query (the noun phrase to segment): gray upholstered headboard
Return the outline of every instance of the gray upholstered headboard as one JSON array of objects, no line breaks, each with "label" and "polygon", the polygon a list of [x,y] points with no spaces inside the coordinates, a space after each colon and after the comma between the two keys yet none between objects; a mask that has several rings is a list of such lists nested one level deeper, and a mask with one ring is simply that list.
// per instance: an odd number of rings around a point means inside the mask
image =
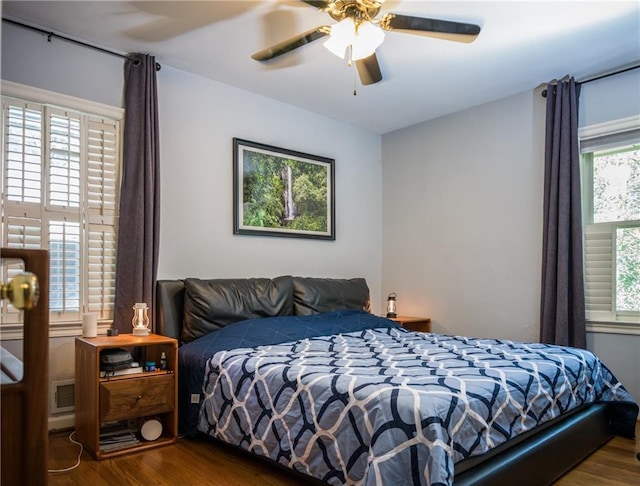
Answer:
[{"label": "gray upholstered headboard", "polygon": [[158,280],[156,286],[156,310],[155,314],[156,326],[156,333],[174,338],[180,340],[183,317],[185,287],[184,280]]},{"label": "gray upholstered headboard", "polygon": [[172,280],[158,280],[156,287],[156,333],[176,338],[182,344],[215,330],[238,321],[255,318],[290,315],[308,315],[337,310],[352,309],[370,311],[370,296],[365,278],[340,279],[285,276],[272,278],[222,279],[208,279],[191,278]]}]

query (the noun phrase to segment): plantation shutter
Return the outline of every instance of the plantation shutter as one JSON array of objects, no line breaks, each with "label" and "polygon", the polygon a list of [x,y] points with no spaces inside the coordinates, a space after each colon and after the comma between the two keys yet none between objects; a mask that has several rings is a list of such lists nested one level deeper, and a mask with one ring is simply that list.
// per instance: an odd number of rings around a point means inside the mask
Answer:
[{"label": "plantation shutter", "polygon": [[6,199],[20,203],[30,203],[39,205],[41,201],[43,144],[42,140],[43,136],[42,124],[43,120],[42,108],[38,105],[11,99],[3,99],[5,146],[5,183],[4,188]]},{"label": "plantation shutter", "polygon": [[115,228],[116,220],[116,206],[118,174],[117,175],[118,137],[119,127],[117,121],[90,117],[88,123],[87,205],[87,271],[88,311],[98,313],[100,319],[106,319],[112,316],[115,293],[116,236]]},{"label": "plantation shutter", "polygon": [[47,174],[45,214],[44,215],[48,237],[48,244],[50,264],[50,320],[80,320],[82,293],[82,270],[83,260],[81,236],[81,142],[81,114],[56,108],[46,107]]},{"label": "plantation shutter", "polygon": [[23,217],[8,215],[7,220],[8,236],[6,245],[11,248],[30,249],[38,249],[42,247],[41,220],[39,215],[30,218],[26,213]]},{"label": "plantation shutter", "polygon": [[[50,268],[49,292],[50,300],[50,324],[65,333],[79,326],[82,312],[95,312],[102,321],[112,319],[115,289],[116,239],[120,149],[120,113],[89,114],[63,107],[64,103],[49,105],[2,96],[3,130],[2,176],[3,180],[2,245],[15,248],[45,248],[49,250]],[[13,332],[21,314],[9,304],[2,304],[2,327]],[[3,265],[2,277],[5,281],[24,269],[21,264]]]},{"label": "plantation shutter", "polygon": [[584,225],[584,235],[585,241],[584,250],[585,270],[585,299],[587,319],[592,320],[598,320],[602,319],[609,320],[615,316],[614,312],[615,306],[614,297],[615,283],[615,265],[614,256],[615,234],[615,226],[610,223]]},{"label": "plantation shutter", "polygon": [[116,237],[112,227],[106,227],[98,225],[90,225],[88,236],[88,263],[87,267],[88,281],[88,311],[97,313],[99,319],[106,319],[111,318],[113,310],[113,304],[115,297],[115,275],[116,253]]},{"label": "plantation shutter", "polygon": [[49,240],[48,244],[50,263],[50,312],[63,314],[65,318],[72,318],[79,319],[81,295],[81,263],[80,226],[79,222],[59,221],[50,221],[48,227]]},{"label": "plantation shutter", "polygon": [[[43,114],[40,105],[12,99],[3,99],[3,131],[5,135],[4,154],[4,181],[3,190],[5,194],[3,213],[4,222],[3,227],[2,243],[5,247],[35,249],[42,247],[41,218],[41,206],[43,139],[42,129],[43,123]],[[2,281],[10,281],[17,274],[24,271],[24,265],[20,262],[2,265]],[[20,321],[20,312],[5,300],[3,306],[3,321]]]},{"label": "plantation shutter", "polygon": [[[42,247],[42,243],[41,220],[38,215],[33,218],[26,214],[22,217],[10,215],[5,215],[7,222],[7,237],[4,243],[8,248],[33,249],[38,249]],[[3,281],[7,282],[11,280],[18,274],[24,271],[24,266],[23,262],[3,264]],[[20,312],[7,301],[3,301],[3,306],[6,305],[5,312],[2,320],[19,321]]]},{"label": "plantation shutter", "polygon": [[593,188],[593,167],[594,153],[599,152],[618,149],[625,146],[636,146],[640,141],[640,131],[636,123],[631,127],[609,127],[592,131],[581,136],[580,149],[582,155],[584,175],[583,186],[585,216],[583,229],[584,235],[584,267],[586,319],[593,321],[616,321],[616,314],[617,271],[616,264],[616,234],[618,226],[614,223],[593,223],[594,217]]},{"label": "plantation shutter", "polygon": [[47,207],[80,208],[80,182],[81,178],[80,169],[81,152],[80,145],[81,141],[80,132],[80,117],[76,114],[71,114],[62,110],[47,108],[49,124],[47,124],[49,147],[48,182],[48,190]]}]

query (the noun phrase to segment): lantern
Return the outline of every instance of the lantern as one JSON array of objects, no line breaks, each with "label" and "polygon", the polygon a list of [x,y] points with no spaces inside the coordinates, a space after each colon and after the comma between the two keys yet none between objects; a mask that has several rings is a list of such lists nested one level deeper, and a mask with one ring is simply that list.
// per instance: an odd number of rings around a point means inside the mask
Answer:
[{"label": "lantern", "polygon": [[148,315],[148,307],[146,303],[137,303],[133,306],[134,314],[132,321],[133,330],[133,334],[139,336],[145,336],[149,335],[150,331],[150,323]]},{"label": "lantern", "polygon": [[388,296],[387,301],[387,305],[386,307],[387,311],[386,316],[389,318],[393,318],[397,317],[396,308],[396,294],[397,293],[393,292]]}]

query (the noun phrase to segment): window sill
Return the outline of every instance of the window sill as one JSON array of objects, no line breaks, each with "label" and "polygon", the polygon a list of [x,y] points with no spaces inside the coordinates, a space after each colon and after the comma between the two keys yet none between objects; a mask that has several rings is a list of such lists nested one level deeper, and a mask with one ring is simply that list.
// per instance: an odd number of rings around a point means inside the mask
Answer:
[{"label": "window sill", "polygon": [[587,332],[617,334],[636,335],[640,336],[640,322],[628,320],[629,321],[615,321],[611,322],[603,321],[587,321],[586,326]]},{"label": "window sill", "polygon": [[[70,337],[77,337],[82,336],[82,324],[75,322],[59,323],[50,323],[49,330],[49,338]],[[0,332],[1,340],[23,340],[23,327],[21,323],[19,324],[5,325]],[[98,322],[98,335],[106,335],[107,331],[111,326],[111,322]]]},{"label": "window sill", "polygon": [[[59,323],[50,325],[49,338],[70,337],[78,337],[82,336],[82,324],[74,322],[67,325]],[[107,331],[111,326],[111,322],[98,322],[98,327],[97,332],[98,336],[102,335],[106,335]]]}]

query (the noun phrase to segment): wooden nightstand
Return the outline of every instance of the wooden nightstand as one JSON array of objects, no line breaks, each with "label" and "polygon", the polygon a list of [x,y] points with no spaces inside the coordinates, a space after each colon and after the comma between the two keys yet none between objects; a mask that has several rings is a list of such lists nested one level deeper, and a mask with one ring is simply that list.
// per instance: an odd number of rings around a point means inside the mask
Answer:
[{"label": "wooden nightstand", "polygon": [[[141,337],[130,334],[123,334],[117,336],[75,339],[75,427],[77,438],[97,460],[173,443],[177,440],[177,343],[175,339],[153,334]],[[165,352],[167,364],[166,369],[100,378],[100,352],[110,348],[124,348],[130,350],[133,356],[138,358],[142,365],[147,361],[156,361],[156,366],[160,363],[161,352]],[[104,439],[101,446],[100,436],[109,428],[113,428],[114,424],[127,425],[140,443],[121,445],[107,445]],[[144,418],[158,420],[162,426],[160,435],[156,440],[144,441],[137,429]]]},{"label": "wooden nightstand", "polygon": [[431,318],[423,317],[417,317],[399,316],[391,319],[397,322],[402,326],[408,329],[413,331],[426,332],[431,332]]}]

